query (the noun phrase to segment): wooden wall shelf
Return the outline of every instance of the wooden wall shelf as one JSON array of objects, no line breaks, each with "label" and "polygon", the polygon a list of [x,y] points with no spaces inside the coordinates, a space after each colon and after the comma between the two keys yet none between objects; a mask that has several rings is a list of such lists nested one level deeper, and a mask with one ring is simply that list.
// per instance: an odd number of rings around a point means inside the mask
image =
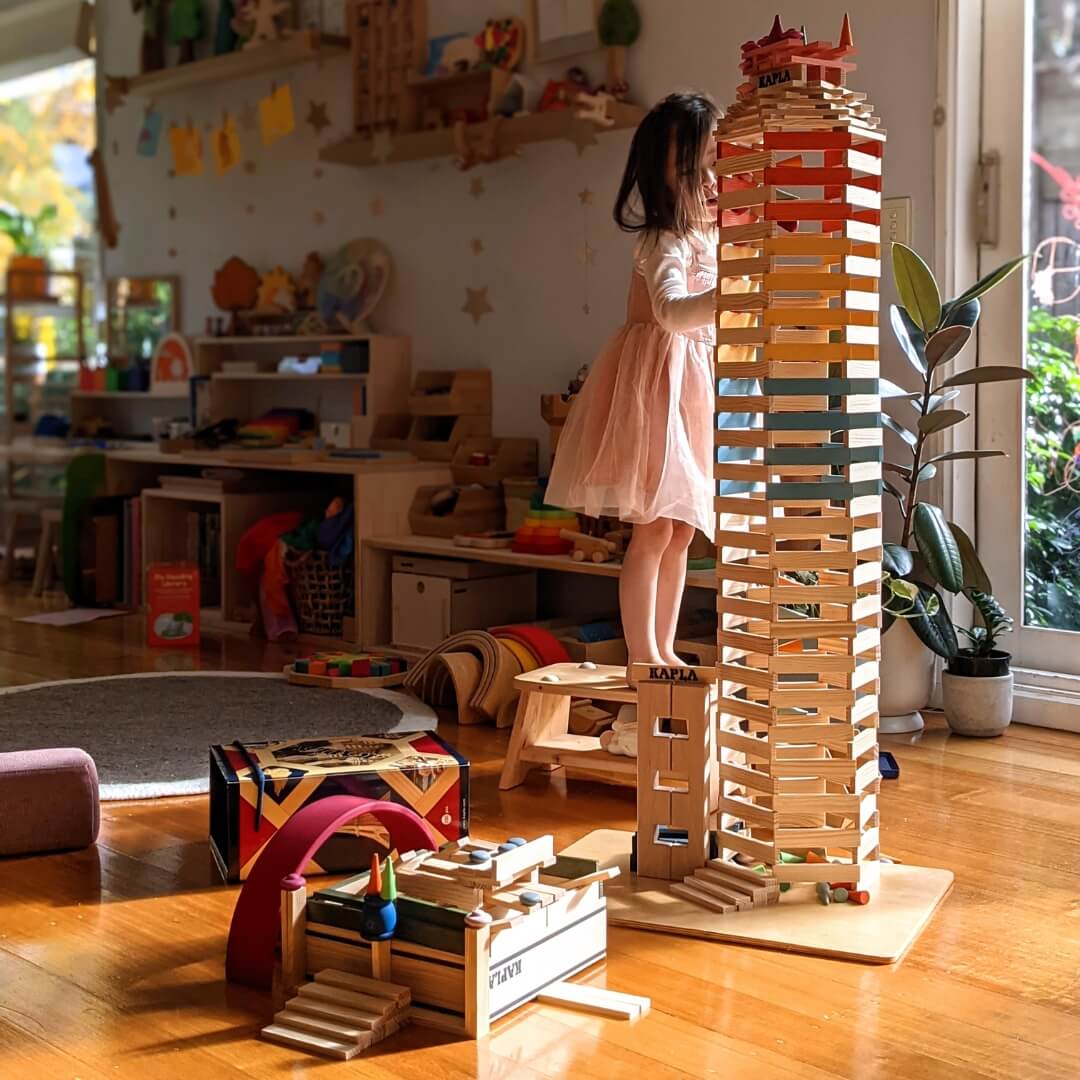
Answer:
[{"label": "wooden wall shelf", "polygon": [[289,66],[345,55],[349,48],[348,37],[324,34],[312,30],[293,31],[289,37],[277,42],[270,42],[251,49],[245,49],[127,78],[127,93],[148,97],[179,92],[206,85],[232,81],[267,71],[277,72]]},{"label": "wooden wall shelf", "polygon": [[[457,151],[453,128],[443,128],[392,136],[380,146],[379,140],[361,135],[354,135],[325,147],[320,153],[320,160],[362,168],[379,164],[393,164],[454,155]],[[588,120],[579,118],[571,110],[537,113],[505,119],[499,128],[498,143],[503,156],[510,154],[517,145],[562,139],[582,144],[583,135],[636,127],[647,111],[641,106],[618,102],[609,107],[615,123],[610,127],[601,127]],[[467,126],[470,138],[478,138],[487,128],[486,122]]]}]

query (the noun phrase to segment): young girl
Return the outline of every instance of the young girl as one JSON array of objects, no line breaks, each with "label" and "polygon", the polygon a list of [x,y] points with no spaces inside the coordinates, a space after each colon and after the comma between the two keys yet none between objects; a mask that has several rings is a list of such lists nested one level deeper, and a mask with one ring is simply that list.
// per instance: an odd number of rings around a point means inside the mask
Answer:
[{"label": "young girl", "polygon": [[652,109],[635,133],[613,215],[622,230],[638,233],[626,322],[598,356],[561,434],[545,501],[593,516],[612,516],[635,526],[620,577],[620,607],[630,663],[681,664],[673,646],[686,573],[686,553],[697,528],[714,537],[713,429],[716,256],[715,104],[701,94],[672,94]]}]

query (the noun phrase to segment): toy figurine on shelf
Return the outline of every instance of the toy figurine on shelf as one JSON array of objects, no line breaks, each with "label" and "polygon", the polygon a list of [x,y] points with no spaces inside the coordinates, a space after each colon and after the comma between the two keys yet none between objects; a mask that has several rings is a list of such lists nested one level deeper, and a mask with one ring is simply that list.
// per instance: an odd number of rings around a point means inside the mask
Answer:
[{"label": "toy figurine on shelf", "polygon": [[637,41],[641,30],[641,16],[633,0],[606,0],[601,9],[598,20],[598,32],[601,43],[608,48],[608,61],[606,91],[618,100],[624,100],[629,90],[625,75],[625,57],[627,49]]},{"label": "toy figurine on shelf", "polygon": [[140,71],[145,74],[165,68],[165,0],[132,0],[132,10],[134,14],[142,13],[143,25],[140,49]]},{"label": "toy figurine on shelf", "polygon": [[[546,501],[593,517],[610,516],[635,526],[620,576],[620,601],[630,663],[681,664],[673,646],[685,574],[685,554],[697,528],[712,536],[715,522],[711,493],[714,391],[712,377],[715,307],[717,192],[710,165],[715,151],[712,135],[719,111],[711,100],[699,94],[673,94],[654,107],[637,129],[616,203],[615,218],[623,230],[639,234],[631,279],[628,322],[603,349],[569,412],[558,439]],[[724,313],[720,326],[745,326],[746,316]],[[743,216],[724,214],[726,224]]]}]

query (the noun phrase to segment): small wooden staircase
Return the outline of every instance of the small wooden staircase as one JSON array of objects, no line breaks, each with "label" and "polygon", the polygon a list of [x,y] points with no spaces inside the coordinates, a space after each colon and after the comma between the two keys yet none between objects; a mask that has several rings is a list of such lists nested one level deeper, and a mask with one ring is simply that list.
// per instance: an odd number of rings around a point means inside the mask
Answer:
[{"label": "small wooden staircase", "polygon": [[685,876],[682,882],[671,883],[670,893],[723,914],[779,903],[780,884],[771,875],[759,873],[750,868],[718,859],[711,859],[704,866]]},{"label": "small wooden staircase", "polygon": [[397,1031],[407,1020],[411,998],[410,989],[378,980],[326,968],[315,975],[315,981],[303,984],[282,1010],[275,1014],[274,1022],[261,1030],[262,1039],[340,1060],[349,1060],[368,1047]]}]

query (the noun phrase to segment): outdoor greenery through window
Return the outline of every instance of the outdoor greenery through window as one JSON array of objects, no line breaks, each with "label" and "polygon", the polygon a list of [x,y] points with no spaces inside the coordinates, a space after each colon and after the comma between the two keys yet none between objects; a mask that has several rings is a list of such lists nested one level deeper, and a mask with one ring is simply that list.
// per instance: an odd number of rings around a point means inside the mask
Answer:
[{"label": "outdoor greenery through window", "polygon": [[1033,376],[1027,383],[1026,436],[1025,625],[1080,631],[1080,123],[1080,18],[1073,0],[1037,0],[1035,38],[1027,249],[1031,251],[1027,363]]},{"label": "outdoor greenery through window", "polygon": [[[43,258],[53,270],[81,270],[86,284],[83,329],[87,348],[92,341],[94,308],[92,294],[97,264],[93,173],[86,159],[95,141],[95,95],[93,62],[88,59],[0,84],[0,291],[11,259]],[[15,355],[4,359],[4,377],[14,379],[16,420],[30,420],[31,401],[41,406],[32,411],[66,412],[66,395],[77,379],[77,325],[64,294],[54,306],[12,303],[13,297],[0,296],[0,318],[14,318]],[[63,279],[53,279],[53,293],[64,291]]]}]

